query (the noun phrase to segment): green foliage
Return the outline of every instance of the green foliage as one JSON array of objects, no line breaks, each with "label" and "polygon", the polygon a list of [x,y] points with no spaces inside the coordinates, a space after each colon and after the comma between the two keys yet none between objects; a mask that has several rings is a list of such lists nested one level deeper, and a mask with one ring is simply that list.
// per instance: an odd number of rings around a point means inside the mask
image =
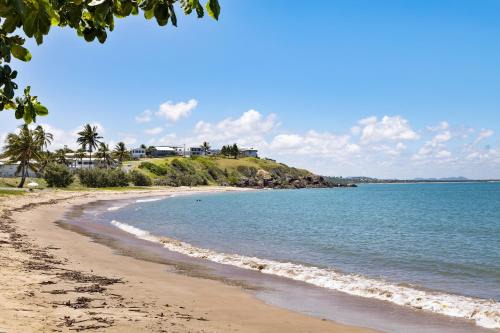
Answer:
[{"label": "green foliage", "polygon": [[47,183],[48,187],[61,187],[65,188],[72,184],[74,180],[74,176],[66,165],[57,163],[49,163],[45,168],[44,172],[43,177]]},{"label": "green foliage", "polygon": [[41,127],[32,130],[26,125],[21,126],[19,134],[9,133],[6,139],[4,148],[3,157],[7,157],[12,162],[19,162],[16,172],[21,175],[21,180],[18,186],[23,187],[29,170],[38,171],[39,167],[39,163],[43,157],[42,151],[45,144],[52,136],[50,133],[45,133]]},{"label": "green foliage", "polygon": [[134,170],[129,173],[129,178],[132,183],[136,186],[151,186],[152,184],[152,179],[148,176],[146,175],[142,172],[135,170]]},{"label": "green foliage", "polygon": [[167,167],[151,163],[152,162],[141,162],[141,164],[139,166],[140,169],[145,169],[157,176],[162,176],[167,174],[168,173],[168,169]]},{"label": "green foliage", "polygon": [[121,170],[117,169],[107,169],[94,168],[90,169],[81,169],[77,172],[80,182],[83,186],[96,188],[103,187],[123,187],[128,186],[128,178],[126,173]]},{"label": "green foliage", "polygon": [[214,156],[199,156],[195,158],[186,158],[172,157],[152,159],[135,164],[138,168],[152,178],[155,185],[164,186],[186,186],[209,185],[230,185],[248,187],[264,187],[287,188],[309,186],[321,187],[326,184],[323,182],[319,183],[319,178],[306,170],[292,168],[276,162],[252,157],[244,157],[237,159]]},{"label": "green foliage", "polygon": [[[22,61],[31,61],[31,53],[24,47],[25,39],[14,33],[22,29],[25,36],[34,39],[38,45],[43,43],[44,36],[48,35],[52,26],[66,27],[75,30],[78,36],[83,37],[88,43],[97,39],[101,44],[106,41],[108,33],[114,30],[115,20],[133,15],[138,15],[141,11],[146,19],[155,18],[160,27],[170,23],[177,27],[177,18],[174,5],[178,0],[21,0],[0,0],[0,111],[7,109],[16,109],[16,119],[23,118],[26,123],[36,121],[36,117],[48,114],[48,110],[38,102],[36,96],[31,96],[28,87],[21,99],[14,99],[15,91],[18,87],[14,80],[17,76],[17,71],[13,71],[7,63],[11,62],[12,56]],[[195,11],[199,19],[204,16],[204,9],[200,0],[179,0],[183,12],[188,15]],[[220,8],[218,0],[207,0],[205,7],[209,15],[217,20],[220,14]]]}]

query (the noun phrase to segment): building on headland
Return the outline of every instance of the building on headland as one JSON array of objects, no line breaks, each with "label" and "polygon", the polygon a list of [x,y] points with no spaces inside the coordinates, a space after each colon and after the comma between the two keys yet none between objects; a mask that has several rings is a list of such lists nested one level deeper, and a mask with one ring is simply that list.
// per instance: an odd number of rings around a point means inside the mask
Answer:
[{"label": "building on headland", "polygon": [[257,158],[258,156],[258,150],[253,148],[240,148],[239,151],[241,156],[246,157],[253,157]]},{"label": "building on headland", "polygon": [[[150,157],[159,157],[182,156],[186,157],[205,156],[213,156],[221,154],[221,149],[210,149],[206,151],[203,147],[199,146],[186,147],[184,146],[153,146],[150,152]],[[258,157],[258,150],[253,148],[240,148],[240,155],[244,157]],[[146,150],[141,148],[131,149],[131,154],[133,158],[142,158],[146,157]]]},{"label": "building on headland", "polygon": [[145,158],[146,156],[146,149],[144,148],[133,148],[135,149],[131,149],[130,153],[132,157],[132,158],[136,159],[137,158]]},{"label": "building on headland", "polygon": [[201,147],[190,147],[188,153],[189,151],[189,156],[204,156],[205,154],[205,150]]},{"label": "building on headland", "polygon": [[177,151],[176,147],[166,146],[155,146],[153,150],[152,148],[151,155],[153,157],[163,157],[174,156],[178,155],[178,149]]}]

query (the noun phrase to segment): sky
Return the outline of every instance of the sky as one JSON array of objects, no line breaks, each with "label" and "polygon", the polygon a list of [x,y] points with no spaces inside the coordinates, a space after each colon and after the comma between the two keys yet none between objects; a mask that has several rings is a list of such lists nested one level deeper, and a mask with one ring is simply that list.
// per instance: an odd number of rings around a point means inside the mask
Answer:
[{"label": "sky", "polygon": [[[162,27],[139,16],[119,20],[105,44],[87,43],[72,30],[54,28],[41,46],[28,42],[33,58],[29,63],[14,62],[12,66],[20,71],[17,81],[21,89],[28,85],[51,112],[37,121],[55,135],[53,149],[64,146],[75,147],[76,132],[85,123],[96,124],[105,140],[113,145],[122,140],[130,147],[163,144],[197,146],[207,140],[214,148],[237,142],[241,147],[258,148],[260,155],[324,175],[399,178],[462,176],[472,178],[500,178],[500,2],[495,0],[389,1],[356,0],[303,2],[283,0],[219,0],[222,8],[219,21],[178,14],[178,27]],[[0,140],[19,126],[10,110],[0,113]]]}]

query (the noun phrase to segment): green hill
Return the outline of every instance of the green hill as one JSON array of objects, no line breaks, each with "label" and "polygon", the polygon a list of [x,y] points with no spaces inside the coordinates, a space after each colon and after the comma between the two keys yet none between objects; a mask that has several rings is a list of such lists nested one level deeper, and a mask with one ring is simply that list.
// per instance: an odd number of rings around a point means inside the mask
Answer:
[{"label": "green hill", "polygon": [[268,160],[248,157],[235,159],[220,157],[200,157],[188,158],[174,157],[147,159],[130,162],[133,169],[139,170],[152,178],[155,185],[178,186],[219,185],[229,185],[243,187],[278,188],[330,187],[334,184],[306,170],[294,168],[283,164]]}]

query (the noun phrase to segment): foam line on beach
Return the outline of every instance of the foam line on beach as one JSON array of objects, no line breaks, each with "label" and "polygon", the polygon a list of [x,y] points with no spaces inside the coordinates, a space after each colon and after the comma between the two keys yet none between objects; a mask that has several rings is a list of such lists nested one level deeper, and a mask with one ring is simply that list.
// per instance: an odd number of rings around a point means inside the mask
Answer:
[{"label": "foam line on beach", "polygon": [[115,211],[120,209],[124,207],[125,206],[113,206],[108,208],[107,207],[107,211]]},{"label": "foam line on beach", "polygon": [[282,262],[233,254],[220,253],[215,251],[196,247],[181,241],[165,237],[159,237],[139,228],[114,220],[110,223],[118,228],[139,238],[148,241],[162,244],[168,250],[184,254],[191,257],[209,260],[217,263],[231,265],[241,268],[259,271],[266,274],[270,274],[308,283],[316,286],[339,291],[358,296],[386,301],[420,310],[424,310],[439,314],[472,320],[479,326],[490,328],[500,328],[500,304],[496,301],[432,291],[428,291],[392,283],[382,280],[367,278],[360,275],[339,273],[335,270],[297,264],[289,262]]},{"label": "foam line on beach", "polygon": [[134,202],[138,203],[142,203],[151,202],[159,201],[165,199],[165,197],[161,197],[159,198],[155,198],[143,199],[139,199]]}]

